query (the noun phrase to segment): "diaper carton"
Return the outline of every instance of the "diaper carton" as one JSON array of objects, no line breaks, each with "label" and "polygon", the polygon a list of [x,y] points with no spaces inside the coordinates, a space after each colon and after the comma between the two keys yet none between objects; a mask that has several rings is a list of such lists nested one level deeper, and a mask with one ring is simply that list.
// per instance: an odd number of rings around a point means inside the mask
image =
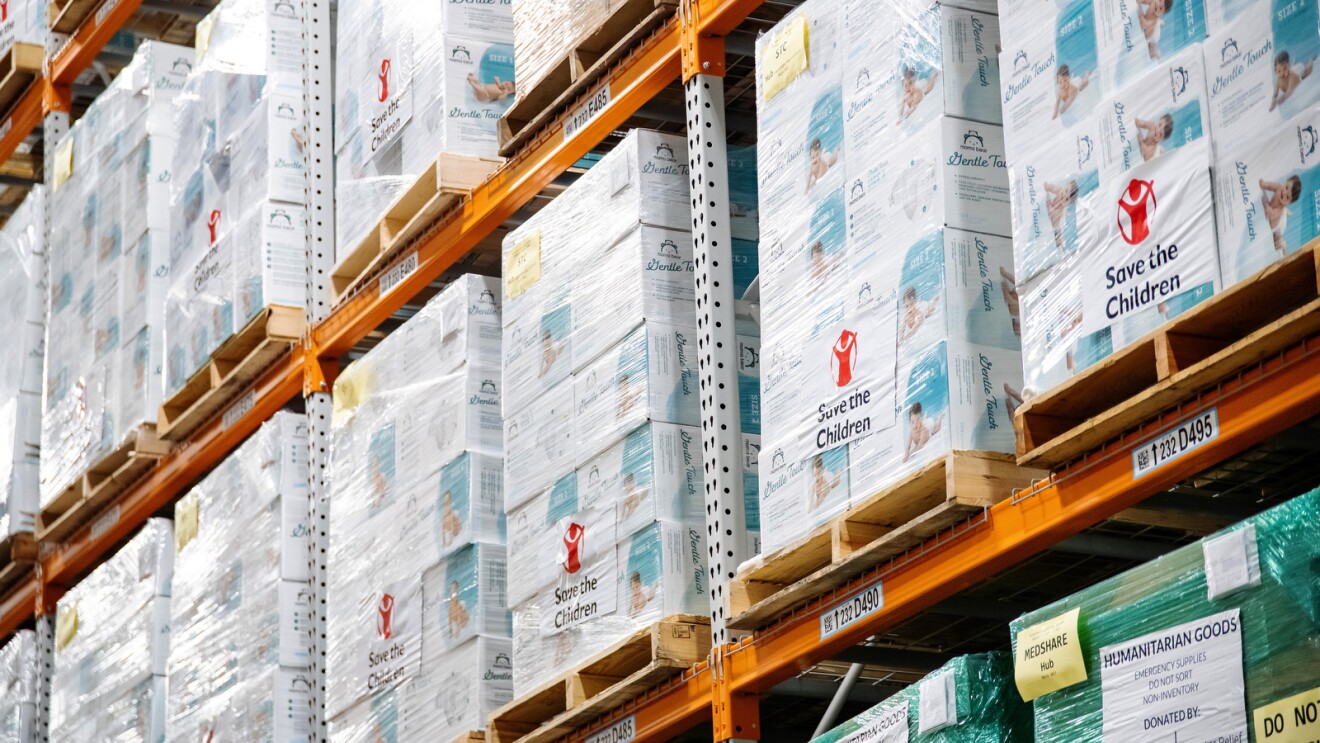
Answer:
[{"label": "diaper carton", "polygon": [[573,469],[575,464],[574,411],[574,391],[572,382],[565,382],[532,402],[529,406],[505,416],[504,423],[505,458],[505,508],[509,512],[532,496],[550,486],[559,477]]},{"label": "diaper carton", "polygon": [[1137,165],[1201,139],[1210,140],[1208,100],[1202,51],[1199,44],[1156,63],[1132,83],[1119,89],[1097,108],[1096,130],[1101,168],[1106,178],[1113,178]]},{"label": "diaper carton", "polygon": [[1198,46],[1207,33],[1205,0],[1154,0],[1150,2],[1135,0],[1095,0],[1098,51],[1102,76],[1107,90],[1116,91],[1140,78],[1146,71],[1161,65],[1182,50]]},{"label": "diaper carton", "polygon": [[704,505],[701,438],[700,428],[650,422],[628,433],[623,440],[607,448],[577,469],[577,480],[587,502],[612,503],[616,511],[619,535],[630,535],[658,518],[696,523],[704,519]]}]

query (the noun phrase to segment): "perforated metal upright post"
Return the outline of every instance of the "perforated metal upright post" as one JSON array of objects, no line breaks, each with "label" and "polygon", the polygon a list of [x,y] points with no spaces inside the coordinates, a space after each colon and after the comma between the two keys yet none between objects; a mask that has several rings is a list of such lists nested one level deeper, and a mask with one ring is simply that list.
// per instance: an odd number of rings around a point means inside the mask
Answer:
[{"label": "perforated metal upright post", "polygon": [[53,672],[55,635],[55,614],[47,614],[36,618],[37,704],[30,739],[34,743],[47,743],[49,736],[50,704],[51,698],[51,681]]},{"label": "perforated metal upright post", "polygon": [[[302,0],[302,18],[304,58],[304,104],[307,156],[305,201],[309,228],[306,255],[307,277],[306,309],[309,327],[329,316],[331,298],[327,281],[332,269],[335,231],[333,189],[332,46],[333,20],[332,0]],[[310,621],[312,694],[309,740],[323,743],[328,739],[325,716],[326,644],[326,565],[329,502],[325,476],[330,447],[331,398],[317,359],[308,359],[304,390],[310,442],[309,476],[310,522],[309,558],[312,605]]]}]

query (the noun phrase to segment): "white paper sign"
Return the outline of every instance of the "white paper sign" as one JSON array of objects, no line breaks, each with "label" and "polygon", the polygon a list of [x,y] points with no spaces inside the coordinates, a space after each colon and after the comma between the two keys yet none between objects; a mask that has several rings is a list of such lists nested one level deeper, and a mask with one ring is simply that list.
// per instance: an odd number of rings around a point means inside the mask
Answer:
[{"label": "white paper sign", "polygon": [[953,671],[947,671],[937,676],[923,681],[919,688],[919,708],[918,731],[920,735],[957,724],[956,693],[956,678]]},{"label": "white paper sign", "polygon": [[1100,649],[1102,685],[1103,740],[1109,743],[1175,743],[1247,743],[1240,609],[1235,609]]},{"label": "white paper sign", "polygon": [[357,632],[362,639],[357,654],[358,675],[364,697],[382,690],[401,686],[419,672],[421,656],[421,582],[419,573],[412,577],[386,585],[372,592],[368,603],[360,607]]},{"label": "white paper sign", "polygon": [[1214,599],[1243,587],[1259,585],[1261,581],[1258,552],[1254,524],[1248,524],[1243,528],[1203,541],[1203,551],[1209,599]]},{"label": "white paper sign", "polygon": [[909,705],[905,702],[894,709],[864,724],[859,728],[838,741],[838,743],[909,743]]},{"label": "white paper sign", "polygon": [[599,515],[593,512],[582,512],[572,518],[560,520],[552,529],[551,538],[542,543],[542,565],[552,565],[556,579],[541,616],[540,633],[542,637],[554,636],[574,626],[614,614],[617,608],[619,587],[618,564],[613,545],[613,533],[607,530],[602,530]]},{"label": "white paper sign", "polygon": [[412,86],[412,40],[409,33],[394,40],[392,44],[382,45],[368,61],[366,73],[359,86],[362,137],[373,156],[396,139],[413,114]]}]

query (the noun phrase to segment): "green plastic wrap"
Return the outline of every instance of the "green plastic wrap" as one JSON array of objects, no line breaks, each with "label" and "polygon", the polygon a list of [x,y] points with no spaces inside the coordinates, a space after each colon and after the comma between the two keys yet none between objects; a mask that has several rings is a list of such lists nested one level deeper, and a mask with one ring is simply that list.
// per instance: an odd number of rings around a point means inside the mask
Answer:
[{"label": "green plastic wrap", "polygon": [[[1320,686],[1320,491],[1313,491],[1196,543],[1191,544],[1016,620],[1011,626],[1016,651],[1019,631],[1077,609],[1079,613],[1077,635],[1087,674],[1086,680],[1037,698],[1033,705],[1038,742],[1079,743],[1084,741],[1131,740],[1130,731],[1140,730],[1138,740],[1217,741],[1257,741],[1252,710]],[[1115,654],[1115,647],[1151,635],[1176,640],[1135,663]],[[1221,625],[1234,632],[1223,638],[1206,640],[1204,630],[1210,617],[1229,617]],[[1236,589],[1211,598],[1206,568],[1208,553],[1213,558],[1212,582]],[[1178,641],[1179,632],[1164,632],[1187,624],[1193,633]],[[1242,680],[1237,679],[1237,643],[1241,648]],[[1245,682],[1245,703],[1239,706],[1239,684]],[[1110,687],[1102,690],[1104,673],[1110,673]],[[1229,620],[1237,616],[1240,631]]]},{"label": "green plastic wrap", "polygon": [[[1005,653],[986,653],[955,658],[921,680],[872,708],[814,739],[812,743],[904,743],[911,740],[926,743],[1027,743],[1033,740],[1029,706],[1021,702],[1013,686],[1012,659]],[[952,699],[954,710],[949,710],[947,702]],[[944,677],[952,673],[952,685]],[[940,725],[940,718],[947,719],[948,724]]]}]

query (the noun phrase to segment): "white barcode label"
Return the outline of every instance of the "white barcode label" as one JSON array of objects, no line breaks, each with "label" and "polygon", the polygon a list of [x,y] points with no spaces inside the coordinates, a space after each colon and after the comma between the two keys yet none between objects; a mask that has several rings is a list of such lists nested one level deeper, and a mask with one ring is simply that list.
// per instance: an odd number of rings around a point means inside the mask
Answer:
[{"label": "white barcode label", "polygon": [[416,250],[407,256],[399,263],[384,273],[379,280],[379,295],[383,297],[398,286],[401,282],[417,270],[418,266],[418,258]]},{"label": "white barcode label", "polygon": [[118,4],[118,0],[107,0],[97,12],[95,16],[95,25],[99,26],[103,24],[106,18],[109,14]]},{"label": "white barcode label", "polygon": [[1212,408],[1176,426],[1172,429],[1136,447],[1132,452],[1133,479],[1140,478],[1176,460],[1207,443],[1218,438],[1219,432],[1217,409]]},{"label": "white barcode label", "polygon": [[222,420],[223,427],[227,429],[237,423],[240,419],[254,408],[257,399],[255,390],[250,390],[236,401],[230,408],[225,411]]},{"label": "white barcode label", "polygon": [[103,515],[96,520],[90,527],[90,535],[93,540],[99,539],[118,523],[120,516],[120,506],[114,505]]},{"label": "white barcode label", "polygon": [[587,738],[585,743],[628,743],[636,739],[635,716],[630,716]]},{"label": "white barcode label", "polygon": [[855,593],[850,597],[826,609],[819,614],[820,636],[822,641],[866,617],[877,612],[883,608],[884,603],[882,582],[878,582]]},{"label": "white barcode label", "polygon": [[565,140],[570,140],[575,136],[588,124],[607,108],[611,100],[610,88],[608,82],[596,91],[585,101],[573,110],[565,121],[563,127],[563,135]]}]

